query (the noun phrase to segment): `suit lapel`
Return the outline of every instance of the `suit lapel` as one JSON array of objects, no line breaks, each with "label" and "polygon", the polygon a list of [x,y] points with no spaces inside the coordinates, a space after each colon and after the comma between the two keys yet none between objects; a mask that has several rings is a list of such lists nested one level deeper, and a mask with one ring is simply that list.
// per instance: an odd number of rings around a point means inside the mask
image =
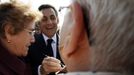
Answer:
[{"label": "suit lapel", "polygon": [[[39,37],[36,39],[40,41],[37,41],[41,44],[39,44],[42,49],[42,52],[45,52],[45,54],[48,54],[44,51],[46,50],[46,46],[45,39],[44,39],[42,34],[38,34],[40,35],[36,37]],[[58,49],[59,43],[59,37],[57,33],[56,36],[56,41],[57,39],[56,48],[56,53],[57,51],[56,58],[57,58],[61,60],[59,52],[59,47]]]},{"label": "suit lapel", "polygon": [[40,45],[41,43],[42,47],[43,47],[47,48],[46,47],[45,39],[44,39],[42,34],[39,35],[39,40],[38,38]]}]

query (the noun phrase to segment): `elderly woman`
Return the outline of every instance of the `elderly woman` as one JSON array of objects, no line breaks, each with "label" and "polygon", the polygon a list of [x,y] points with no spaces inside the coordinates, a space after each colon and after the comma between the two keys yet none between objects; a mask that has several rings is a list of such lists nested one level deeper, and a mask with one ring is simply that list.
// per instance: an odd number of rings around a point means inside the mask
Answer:
[{"label": "elderly woman", "polygon": [[25,63],[19,58],[25,56],[26,56],[28,51],[28,47],[29,47],[31,43],[35,41],[33,36],[34,30],[34,24],[35,18],[36,18],[34,13],[30,11],[30,8],[25,5],[20,4],[16,3],[3,3],[1,4],[0,5],[0,75],[30,75],[25,73],[29,73],[27,72]]}]

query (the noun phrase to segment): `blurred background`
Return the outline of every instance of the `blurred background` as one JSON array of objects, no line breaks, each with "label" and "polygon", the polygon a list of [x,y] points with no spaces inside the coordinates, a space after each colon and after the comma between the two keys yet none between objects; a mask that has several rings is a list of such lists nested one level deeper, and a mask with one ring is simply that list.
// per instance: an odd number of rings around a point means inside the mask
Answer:
[{"label": "blurred background", "polygon": [[34,10],[38,10],[38,7],[42,4],[50,4],[54,6],[57,10],[59,14],[59,19],[60,21],[58,25],[60,28],[62,25],[63,21],[66,9],[62,9],[65,7],[69,5],[70,4],[70,0],[0,0],[1,3],[4,2],[16,1],[20,1],[31,6]]}]

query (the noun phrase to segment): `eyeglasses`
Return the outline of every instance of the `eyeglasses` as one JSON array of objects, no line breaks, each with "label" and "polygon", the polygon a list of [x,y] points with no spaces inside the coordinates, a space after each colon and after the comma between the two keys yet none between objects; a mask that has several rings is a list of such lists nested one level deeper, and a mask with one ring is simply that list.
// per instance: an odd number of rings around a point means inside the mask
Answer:
[{"label": "eyeglasses", "polygon": [[69,6],[61,6],[58,11],[61,12],[61,10],[66,9],[64,8],[69,8]]},{"label": "eyeglasses", "polygon": [[36,32],[35,29],[23,29],[26,31],[31,35],[34,36],[35,32]]},{"label": "eyeglasses", "polygon": [[58,9],[60,16],[62,16],[63,17],[68,9],[69,8],[71,7],[67,6],[60,6],[59,11]]}]

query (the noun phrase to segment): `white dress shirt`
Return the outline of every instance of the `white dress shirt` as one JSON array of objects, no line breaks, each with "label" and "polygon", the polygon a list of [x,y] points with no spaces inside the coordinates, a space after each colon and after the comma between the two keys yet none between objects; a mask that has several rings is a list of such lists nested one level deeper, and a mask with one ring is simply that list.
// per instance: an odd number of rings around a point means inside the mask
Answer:
[{"label": "white dress shirt", "polygon": [[57,41],[58,43],[57,39],[56,34],[51,38],[48,38],[46,35],[42,34],[44,39],[45,39],[46,46],[47,44],[47,40],[49,39],[53,39],[53,41],[51,45],[53,50],[53,54],[55,55],[53,55],[56,59],[57,53]]},{"label": "white dress shirt", "polygon": [[[53,54],[55,55],[53,55],[56,59],[57,53],[57,41],[58,43],[57,39],[56,34],[51,38],[48,38],[46,35],[42,34],[44,39],[46,40],[44,40],[47,46],[47,40],[49,39],[53,39],[53,42],[51,44],[53,50]],[[39,65],[38,70],[38,75],[41,75],[40,70],[41,65]]]}]

